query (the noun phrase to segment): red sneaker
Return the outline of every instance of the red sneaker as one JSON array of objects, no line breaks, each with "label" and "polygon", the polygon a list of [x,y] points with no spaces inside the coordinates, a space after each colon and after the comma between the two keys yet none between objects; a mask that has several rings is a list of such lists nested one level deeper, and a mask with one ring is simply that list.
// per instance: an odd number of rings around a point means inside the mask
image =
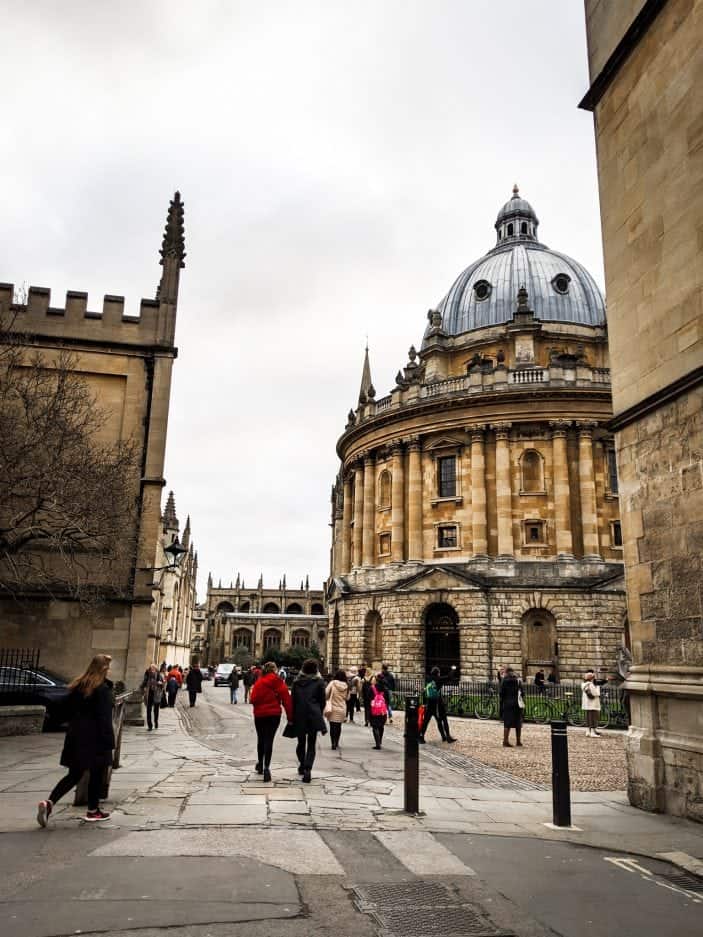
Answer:
[{"label": "red sneaker", "polygon": [[99,808],[94,811],[87,811],[84,819],[89,822],[94,822],[106,820],[110,819],[110,813],[103,812]]}]

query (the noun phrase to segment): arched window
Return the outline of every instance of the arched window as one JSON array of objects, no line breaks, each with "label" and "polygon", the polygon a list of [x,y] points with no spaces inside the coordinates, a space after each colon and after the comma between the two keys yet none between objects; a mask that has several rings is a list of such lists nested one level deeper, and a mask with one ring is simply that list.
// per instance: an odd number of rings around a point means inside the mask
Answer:
[{"label": "arched window", "polygon": [[380,475],[379,480],[379,498],[378,507],[382,509],[387,508],[391,506],[391,482],[392,484],[391,474],[388,470],[384,470]]},{"label": "arched window", "polygon": [[311,607],[311,614],[316,615],[325,615],[324,606],[320,603],[313,603]]},{"label": "arched window", "polygon": [[242,612],[249,612],[251,607],[249,602],[250,601],[247,600],[240,602],[239,611]]},{"label": "arched window", "polygon": [[252,645],[252,632],[246,628],[240,628],[235,631],[233,637],[233,648],[244,648],[251,651]]},{"label": "arched window", "polygon": [[302,614],[303,611],[301,605],[295,602],[289,604],[286,609],[286,614]]},{"label": "arched window", "polygon": [[365,620],[365,639],[364,643],[366,659],[372,664],[374,663],[379,664],[383,659],[383,641],[382,618],[379,612],[375,610],[370,610],[367,614]]},{"label": "arched window", "polygon": [[291,640],[291,646],[309,647],[310,639],[309,632],[302,629],[297,629],[292,633]]},{"label": "arched window", "polygon": [[535,450],[531,449],[524,452],[521,458],[521,493],[540,493],[544,492],[544,469],[542,456]]},{"label": "arched window", "polygon": [[509,237],[513,236],[514,231],[514,227],[512,223],[511,223],[507,225],[507,236]]},{"label": "arched window", "polygon": [[[218,604],[216,608],[216,612],[222,614],[234,612],[234,608],[232,604],[226,601],[223,601]],[[174,600],[178,600],[177,599],[177,594],[174,589]]]},{"label": "arched window", "polygon": [[521,225],[521,234],[523,235],[527,235],[528,233],[528,227],[526,222],[522,222]]},{"label": "arched window", "polygon": [[267,629],[263,634],[263,650],[266,651],[276,647],[280,647],[281,641],[281,632],[277,629]]},{"label": "arched window", "polygon": [[274,602],[267,602],[262,609],[263,613],[280,613],[280,607]]}]

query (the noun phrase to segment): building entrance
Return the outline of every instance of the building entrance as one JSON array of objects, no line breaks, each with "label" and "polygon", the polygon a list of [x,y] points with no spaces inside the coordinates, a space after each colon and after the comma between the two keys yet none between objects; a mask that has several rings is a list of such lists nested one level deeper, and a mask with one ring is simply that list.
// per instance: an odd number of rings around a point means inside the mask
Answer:
[{"label": "building entrance", "polygon": [[426,674],[430,672],[432,668],[438,667],[443,678],[460,679],[460,638],[458,626],[458,616],[453,607],[445,603],[437,603],[429,607],[425,614],[425,656]]}]

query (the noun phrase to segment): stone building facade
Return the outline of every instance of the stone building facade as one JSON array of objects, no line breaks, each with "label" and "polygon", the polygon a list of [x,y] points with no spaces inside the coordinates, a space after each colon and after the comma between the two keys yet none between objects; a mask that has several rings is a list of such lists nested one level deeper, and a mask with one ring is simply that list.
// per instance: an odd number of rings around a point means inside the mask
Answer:
[{"label": "stone building facade", "polygon": [[133,439],[139,449],[139,468],[132,495],[137,506],[132,527],[124,531],[125,538],[136,545],[131,556],[124,562],[107,588],[86,554],[82,573],[103,599],[96,607],[87,609],[58,590],[50,597],[28,593],[15,601],[4,593],[0,603],[0,632],[4,646],[39,647],[43,665],[64,676],[73,677],[94,653],[105,652],[113,656],[112,677],[135,687],[155,652],[151,606],[154,553],[160,527],[165,447],[173,363],[178,352],[174,344],[180,272],[184,265],[184,207],[178,192],[170,202],[161,249],[162,274],[155,299],[142,299],[137,316],[125,309],[123,296],[105,295],[101,312],[89,310],[86,292],[68,291],[64,307],[52,306],[50,289],[30,286],[26,303],[15,305],[13,284],[0,283],[0,311],[9,309],[14,317],[12,327],[29,349],[45,354],[48,363],[59,351],[71,352],[73,369],[83,379],[107,418],[100,430],[102,443]]},{"label": "stone building facade", "polygon": [[614,429],[621,486],[622,528],[633,663],[629,680],[632,725],[627,738],[630,801],[638,806],[703,820],[703,373],[703,2],[699,0],[622,0],[618,4],[586,0],[586,13],[591,86],[581,105],[593,111],[597,146],[611,354],[618,365],[613,377]]},{"label": "stone building facade", "polygon": [[190,516],[186,521],[180,546],[185,550],[175,565],[167,556],[164,549],[179,539],[180,524],[177,516],[173,492],[169,492],[162,519],[154,564],[154,586],[152,612],[152,630],[155,649],[153,660],[158,663],[165,662],[186,667],[191,661],[192,632],[197,598],[196,593],[198,558],[191,535]]},{"label": "stone building facade", "polygon": [[390,395],[377,400],[366,352],[359,400],[336,447],[342,464],[332,492],[332,568],[328,588],[331,663],[344,665],[390,661],[399,673],[420,675],[436,664],[446,673],[485,679],[506,663],[528,676],[540,667],[554,666],[562,679],[577,678],[588,664],[613,670],[626,627],[617,482],[612,437],[606,426],[612,415],[605,308],[598,288],[583,266],[538,241],[538,217],[516,188],[496,220],[497,246],[462,272],[439,307],[430,311],[421,350],[412,349]]},{"label": "stone building facade", "polygon": [[206,604],[207,634],[205,649],[207,663],[216,664],[230,657],[239,649],[246,649],[254,659],[260,659],[266,651],[276,647],[282,649],[293,646],[308,647],[314,642],[319,649],[323,660],[326,660],[328,625],[324,591],[311,589],[308,578],[300,583],[300,589],[289,588],[284,575],[277,588],[265,588],[261,576],[255,589],[247,588],[239,574],[234,585],[223,587],[221,582],[215,587],[209,575]]}]

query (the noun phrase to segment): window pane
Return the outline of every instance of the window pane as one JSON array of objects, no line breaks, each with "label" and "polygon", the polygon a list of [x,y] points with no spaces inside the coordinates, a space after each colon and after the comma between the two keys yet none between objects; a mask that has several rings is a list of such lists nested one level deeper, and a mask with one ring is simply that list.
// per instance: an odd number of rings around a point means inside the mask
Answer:
[{"label": "window pane", "polygon": [[453,456],[449,457],[443,457],[439,459],[439,497],[454,497],[456,494],[456,458]]},{"label": "window pane", "polygon": [[613,523],[613,536],[614,546],[622,547],[622,543],[621,522],[617,521]]},{"label": "window pane", "polygon": [[608,479],[608,490],[612,493],[618,493],[618,483],[616,457],[615,451],[612,449],[608,449],[606,453],[607,457]]},{"label": "window pane", "polygon": [[454,526],[448,526],[444,527],[440,527],[438,533],[438,546],[448,548],[457,546],[457,528]]}]

